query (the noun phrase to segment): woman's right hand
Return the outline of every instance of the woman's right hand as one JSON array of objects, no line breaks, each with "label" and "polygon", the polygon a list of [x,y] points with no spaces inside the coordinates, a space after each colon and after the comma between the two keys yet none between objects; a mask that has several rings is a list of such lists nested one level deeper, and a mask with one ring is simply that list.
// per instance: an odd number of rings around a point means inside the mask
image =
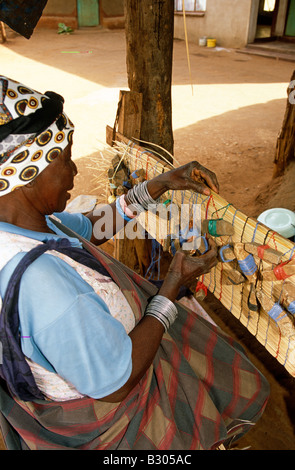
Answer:
[{"label": "woman's right hand", "polygon": [[218,263],[217,256],[217,247],[213,239],[209,238],[208,240],[209,248],[205,254],[198,256],[192,256],[185,254],[182,250],[178,250],[175,254],[169,268],[162,286],[159,291],[159,295],[163,295],[173,302],[177,296],[181,286],[188,286],[200,276],[207,273]]},{"label": "woman's right hand", "polygon": [[[139,382],[150,366],[158,349],[161,342],[164,331],[162,323],[152,316],[148,315],[144,315],[140,322],[136,326],[129,334],[132,341],[132,372],[128,380],[120,389],[100,400],[108,402],[120,402],[127,397],[130,392]],[[198,257],[193,257],[180,250],[176,252],[169,268],[163,284],[158,293],[166,297],[174,303],[181,286],[189,283],[197,277],[210,271],[217,263],[217,248],[213,240],[209,238],[209,250],[204,254]]]}]

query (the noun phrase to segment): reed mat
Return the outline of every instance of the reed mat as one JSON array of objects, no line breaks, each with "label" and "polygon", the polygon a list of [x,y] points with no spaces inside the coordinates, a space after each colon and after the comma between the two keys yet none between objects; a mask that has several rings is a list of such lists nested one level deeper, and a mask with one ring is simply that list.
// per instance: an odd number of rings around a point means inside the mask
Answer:
[{"label": "reed mat", "polygon": [[[185,204],[192,206],[196,204],[200,205],[202,220],[208,219],[213,220],[220,218],[229,223],[235,229],[233,234],[213,237],[219,248],[229,246],[235,254],[235,258],[230,261],[220,261],[215,268],[198,280],[200,284],[210,291],[269,352],[280,363],[284,366],[291,376],[295,377],[295,339],[294,312],[294,307],[289,311],[283,303],[286,299],[294,306],[292,295],[295,287],[295,275],[290,275],[295,248],[294,243],[274,232],[256,220],[249,217],[240,211],[218,194],[212,192],[210,196],[205,196],[189,191],[170,191],[162,197],[163,201],[168,201],[179,206]],[[144,170],[145,179],[148,180],[170,169],[174,166],[160,159],[156,146],[152,151],[141,142],[139,146],[133,141],[128,141],[124,138],[114,142],[112,150],[124,163],[131,173],[139,169]],[[257,249],[250,255],[252,262],[250,271],[245,273],[238,259],[238,247],[248,255],[244,248],[250,243]],[[264,257],[265,247],[279,257],[279,262],[270,261]],[[243,282],[238,284],[229,281],[234,271],[243,275]],[[284,293],[287,284],[291,290],[291,297]],[[273,269],[278,266],[283,268],[277,270],[277,278],[273,273]],[[288,275],[284,271],[286,264],[289,270]],[[268,276],[265,277],[264,271],[268,271]]]}]

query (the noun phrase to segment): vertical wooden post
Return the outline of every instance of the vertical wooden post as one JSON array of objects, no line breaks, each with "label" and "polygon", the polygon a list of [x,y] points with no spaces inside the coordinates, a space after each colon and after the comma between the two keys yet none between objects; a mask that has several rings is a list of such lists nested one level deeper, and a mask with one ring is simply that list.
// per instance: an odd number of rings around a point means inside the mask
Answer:
[{"label": "vertical wooden post", "polygon": [[[174,23],[174,2],[170,0],[125,0],[126,59],[127,63],[128,83],[130,90],[130,94],[121,94],[114,130],[118,124],[118,131],[127,137],[126,133],[135,132],[138,127],[137,122],[140,113],[132,114],[132,97],[139,95],[142,105],[140,128],[140,140],[145,141],[144,146],[148,146],[146,142],[157,145],[155,150],[172,163],[174,159],[168,155],[173,153],[172,108],[171,91]],[[145,275],[151,261],[152,239],[143,239],[129,240],[116,240],[116,257],[126,264],[130,263],[141,275]],[[166,150],[161,151],[159,146]]]},{"label": "vertical wooden post", "polygon": [[295,70],[292,75],[290,85],[288,89],[288,96],[286,108],[281,130],[277,139],[274,163],[275,163],[274,172],[274,177],[283,175],[286,168],[291,161],[295,161]]},{"label": "vertical wooden post", "polygon": [[1,21],[0,20],[0,25],[1,33],[2,43],[5,43],[7,39],[5,27],[5,24]]},{"label": "vertical wooden post", "polygon": [[[139,0],[125,0],[125,14],[126,46],[128,82],[130,90],[142,94],[142,102],[141,139],[158,145],[165,149],[173,155],[172,107],[171,96],[173,44],[174,20],[174,2],[170,0],[147,0],[143,2]],[[173,162],[167,153],[163,152],[164,157]]]},{"label": "vertical wooden post", "polygon": [[121,90],[119,99],[120,107],[120,111],[118,114],[118,132],[123,135],[127,138],[132,139],[140,139],[141,129],[142,107],[142,94],[134,92],[126,91]]}]

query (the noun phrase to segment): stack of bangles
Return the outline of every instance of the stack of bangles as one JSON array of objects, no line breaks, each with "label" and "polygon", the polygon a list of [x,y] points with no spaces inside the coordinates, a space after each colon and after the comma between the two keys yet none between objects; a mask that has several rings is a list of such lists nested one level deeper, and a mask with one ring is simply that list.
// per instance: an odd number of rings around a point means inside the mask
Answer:
[{"label": "stack of bangles", "polygon": [[154,317],[161,322],[164,327],[166,333],[175,320],[176,320],[178,312],[176,307],[174,303],[167,298],[163,296],[159,295],[155,295],[147,306],[145,311],[145,315]]},{"label": "stack of bangles", "polygon": [[[127,206],[124,194],[116,199],[116,208],[118,212],[124,220],[129,221],[136,217],[140,212],[147,210],[149,205],[158,203],[150,195],[147,188],[147,181],[134,186],[132,189],[128,191],[128,199],[131,206]],[[135,210],[138,214],[133,214]]]}]

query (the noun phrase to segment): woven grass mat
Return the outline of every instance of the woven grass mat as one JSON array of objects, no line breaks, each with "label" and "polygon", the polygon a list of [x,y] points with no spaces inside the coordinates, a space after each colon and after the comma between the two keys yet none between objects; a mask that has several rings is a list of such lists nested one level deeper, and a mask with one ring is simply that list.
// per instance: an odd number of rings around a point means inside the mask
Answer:
[{"label": "woven grass mat", "polygon": [[[261,255],[253,255],[256,267],[255,282],[250,282],[249,278],[245,277],[245,282],[236,285],[230,282],[226,282],[233,269],[240,270],[236,259],[231,262],[220,262],[206,275],[199,280],[240,322],[286,369],[291,375],[295,377],[295,328],[292,314],[280,304],[285,283],[295,285],[295,276],[282,279],[264,280],[261,273],[266,269],[273,269],[275,265],[261,258]],[[267,246],[280,254],[281,258],[280,262],[289,262],[295,254],[295,244],[274,232],[254,219],[249,217],[240,211],[219,195],[213,192],[208,197],[189,191],[173,191],[164,195],[163,200],[169,200],[176,205],[187,204],[192,205],[199,204],[201,208],[201,220],[222,218],[234,227],[234,234],[229,236],[216,236],[215,240],[218,246],[239,246],[236,244],[254,243],[260,246]],[[157,152],[151,151],[130,141],[126,142],[119,141],[114,144],[113,150],[127,166],[131,173],[139,169],[144,169],[146,179],[148,180],[172,168],[170,163],[159,159]],[[285,317],[281,322],[262,305],[261,300],[257,302],[257,312],[249,307],[249,295],[254,289],[255,300],[262,294],[270,304],[284,309],[280,317]],[[287,322],[287,327],[283,324]]]}]

